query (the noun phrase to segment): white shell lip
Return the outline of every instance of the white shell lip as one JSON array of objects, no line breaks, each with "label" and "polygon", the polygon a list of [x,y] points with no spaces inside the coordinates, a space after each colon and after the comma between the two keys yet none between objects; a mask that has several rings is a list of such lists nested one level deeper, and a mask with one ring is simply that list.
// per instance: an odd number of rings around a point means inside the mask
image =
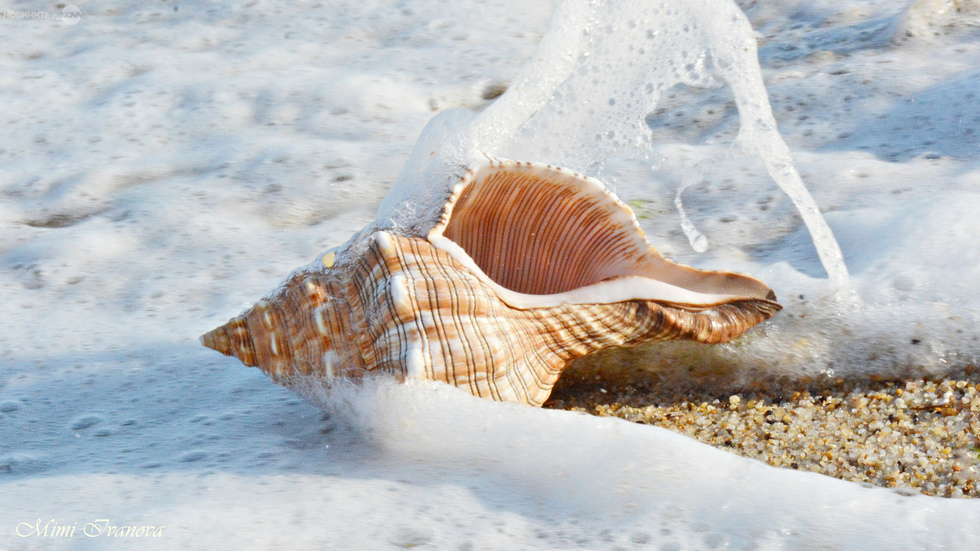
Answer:
[{"label": "white shell lip", "polygon": [[[548,308],[565,305],[614,303],[635,300],[646,300],[695,309],[703,309],[721,304],[746,300],[775,301],[775,295],[764,283],[753,277],[732,272],[710,272],[678,264],[664,258],[647,240],[632,210],[611,192],[598,180],[556,167],[539,163],[493,159],[473,164],[454,187],[440,220],[426,236],[433,246],[446,252],[492,289],[503,302],[516,309]],[[454,207],[466,188],[480,179],[484,172],[495,168],[519,169],[560,178],[581,191],[593,196],[612,222],[634,233],[635,246],[644,248],[642,266],[633,273],[627,273],[555,294],[533,294],[520,292],[504,287],[484,272],[466,250],[444,234],[452,218]],[[736,293],[718,292],[705,292],[719,289],[695,289],[666,282],[653,275],[653,271],[670,274],[673,280],[689,280],[693,287],[705,287],[703,276],[720,276],[726,280],[720,287],[737,287]]]}]

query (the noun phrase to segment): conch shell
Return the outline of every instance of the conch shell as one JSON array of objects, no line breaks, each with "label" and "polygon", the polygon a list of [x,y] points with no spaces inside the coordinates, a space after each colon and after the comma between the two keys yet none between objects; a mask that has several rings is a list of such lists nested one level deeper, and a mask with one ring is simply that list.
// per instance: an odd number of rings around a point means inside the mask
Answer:
[{"label": "conch shell", "polygon": [[294,273],[278,290],[226,324],[202,336],[202,344],[263,370],[278,383],[288,385],[294,377],[357,378],[369,372],[389,372],[399,377],[444,381],[484,398],[542,405],[565,366],[576,358],[607,347],[636,345],[653,340],[688,339],[706,343],[726,343],[781,309],[771,289],[755,278],[730,272],[699,270],[668,261],[648,243],[631,210],[596,180],[550,166],[512,161],[489,161],[471,167],[453,189],[439,219],[425,237],[378,230],[339,252],[327,252],[319,263]]}]

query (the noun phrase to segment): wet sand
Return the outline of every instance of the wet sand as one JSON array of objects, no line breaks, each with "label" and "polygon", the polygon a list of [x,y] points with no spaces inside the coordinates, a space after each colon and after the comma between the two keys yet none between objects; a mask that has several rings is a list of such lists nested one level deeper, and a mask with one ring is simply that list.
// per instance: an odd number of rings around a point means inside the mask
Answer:
[{"label": "wet sand", "polygon": [[689,388],[660,384],[642,376],[630,381],[622,377],[605,378],[586,369],[571,369],[563,376],[545,407],[581,411],[600,416],[615,416],[634,422],[660,426],[736,454],[761,460],[773,466],[817,472],[845,480],[937,496],[980,498],[980,370],[970,366],[952,378],[935,380],[915,379],[872,380],[782,381],[736,389]]}]

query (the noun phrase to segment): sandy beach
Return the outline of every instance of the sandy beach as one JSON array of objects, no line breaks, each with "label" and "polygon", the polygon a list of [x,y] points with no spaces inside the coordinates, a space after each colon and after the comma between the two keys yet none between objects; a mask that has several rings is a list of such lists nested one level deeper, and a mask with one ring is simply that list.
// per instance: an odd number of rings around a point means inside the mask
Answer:
[{"label": "sandy beach", "polygon": [[980,369],[970,365],[951,378],[876,380],[867,377],[849,379],[761,381],[736,389],[706,384],[701,389],[662,383],[649,373],[631,378],[623,371],[603,375],[600,361],[572,367],[559,382],[546,407],[578,411],[663,427],[732,453],[757,459],[773,466],[815,472],[845,480],[943,497],[980,498]]}]

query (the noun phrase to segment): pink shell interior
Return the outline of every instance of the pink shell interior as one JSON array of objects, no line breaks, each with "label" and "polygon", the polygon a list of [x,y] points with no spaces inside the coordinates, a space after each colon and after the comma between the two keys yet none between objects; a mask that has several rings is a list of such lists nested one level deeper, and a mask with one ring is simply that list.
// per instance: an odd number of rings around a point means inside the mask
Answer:
[{"label": "pink shell interior", "polygon": [[646,239],[631,210],[596,180],[545,165],[504,161],[475,166],[455,188],[441,220],[427,237],[436,246],[446,250],[500,290],[501,298],[515,307],[540,307],[563,303],[610,302],[639,299],[699,307],[746,299],[776,300],[771,288],[755,278],[730,272],[700,270],[666,260]]}]

